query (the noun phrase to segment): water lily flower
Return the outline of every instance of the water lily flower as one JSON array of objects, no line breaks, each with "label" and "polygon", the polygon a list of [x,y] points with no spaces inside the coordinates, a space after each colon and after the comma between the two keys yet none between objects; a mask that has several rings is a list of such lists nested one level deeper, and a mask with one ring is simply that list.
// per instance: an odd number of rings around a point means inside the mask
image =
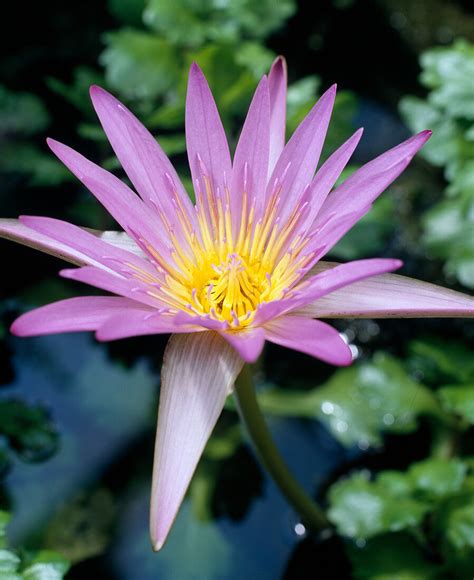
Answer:
[{"label": "water lily flower", "polygon": [[204,447],[245,362],[255,362],[267,341],[309,354],[334,365],[350,365],[352,352],[337,331],[319,318],[362,317],[474,316],[474,300],[460,293],[390,273],[402,266],[398,259],[366,259],[339,265],[320,261],[340,239],[370,208],[376,198],[397,178],[430,136],[429,130],[417,134],[363,166],[335,188],[335,184],[362,136],[359,129],[316,170],[330,120],[336,92],[335,85],[324,93],[285,145],[286,65],[279,57],[256,89],[233,158],[213,97],[203,74],[195,63],[190,70],[186,104],[186,143],[196,202],[192,203],[177,174],[155,139],[124,105],[100,87],[91,87],[92,102],[111,144],[135,190],[67,146],[51,139],[47,142],[54,153],[98,199],[125,231],[121,232],[94,232],[56,219],[28,216],[0,221],[0,235],[58,256],[80,267],[60,271],[61,276],[110,292],[115,296],[86,296],[63,300],[23,314],[12,324],[12,333],[21,336],[92,330],[100,342],[140,335],[172,333],[163,362],[151,505],[151,533],[154,549],[159,549],[166,539]]}]

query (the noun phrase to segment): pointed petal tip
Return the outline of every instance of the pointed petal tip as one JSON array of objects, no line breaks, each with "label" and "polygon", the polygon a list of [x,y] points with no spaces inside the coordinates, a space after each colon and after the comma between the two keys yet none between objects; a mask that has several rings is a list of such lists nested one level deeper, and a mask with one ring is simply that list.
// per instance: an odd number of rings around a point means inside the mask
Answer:
[{"label": "pointed petal tip", "polygon": [[154,552],[157,552],[161,550],[165,542],[165,540],[157,540],[152,537],[151,540],[152,548]]}]

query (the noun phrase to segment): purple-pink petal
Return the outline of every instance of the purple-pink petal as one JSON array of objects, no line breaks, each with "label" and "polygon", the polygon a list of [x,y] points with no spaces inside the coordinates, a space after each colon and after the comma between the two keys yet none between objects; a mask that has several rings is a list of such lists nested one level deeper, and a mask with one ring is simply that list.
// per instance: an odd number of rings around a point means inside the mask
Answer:
[{"label": "purple-pink petal", "polygon": [[183,207],[189,219],[193,219],[192,204],[173,166],[153,136],[123,104],[105,90],[97,86],[92,86],[90,92],[91,98],[97,114],[111,144],[122,166],[136,189],[146,204],[163,212],[175,228],[179,230],[179,223],[176,219],[176,202]]},{"label": "purple-pink petal", "polygon": [[354,261],[344,264],[340,264],[333,268],[327,269],[307,278],[289,294],[287,298],[261,305],[257,311],[256,322],[261,324],[274,317],[300,309],[307,304],[341,288],[346,287],[352,288],[352,284],[360,280],[395,270],[401,267],[402,261],[394,259],[370,259]]},{"label": "purple-pink petal", "polygon": [[263,349],[265,340],[265,334],[263,328],[257,327],[249,327],[238,332],[232,331],[225,331],[220,333],[226,341],[227,340],[238,353],[245,362],[250,363],[254,363],[259,357]]},{"label": "purple-pink petal", "polygon": [[200,182],[204,167],[216,194],[217,188],[223,195],[225,182],[230,179],[231,171],[231,159],[227,140],[214,99],[204,75],[196,63],[193,63],[190,70],[187,90],[185,124],[187,150],[193,183]]},{"label": "purple-pink petal", "polygon": [[80,268],[60,270],[60,275],[64,278],[84,283],[100,289],[109,292],[128,298],[137,302],[157,309],[165,306],[157,297],[149,295],[149,287],[145,284],[137,280],[131,280],[114,273],[92,266],[85,266]]},{"label": "purple-pink petal", "polygon": [[324,142],[332,112],[336,93],[336,85],[332,85],[321,97],[296,130],[283,150],[277,162],[267,187],[266,200],[268,201],[274,190],[276,185],[277,189],[282,189],[281,202],[279,214],[283,224],[300,199],[306,187],[312,180],[317,166]]},{"label": "purple-pink petal", "polygon": [[270,99],[267,79],[264,75],[257,88],[252,101],[237,145],[232,168],[231,193],[231,213],[236,239],[238,235],[242,210],[242,196],[245,192],[251,204],[255,198],[256,204],[256,216],[260,217],[263,212],[265,199],[264,194],[267,182],[270,144]]},{"label": "purple-pink petal", "polygon": [[356,212],[363,208],[369,208],[375,200],[403,171],[411,161],[414,156],[431,136],[431,131],[423,131],[381,155],[365,165],[348,178],[328,196],[314,222],[314,228],[318,228],[334,215]]},{"label": "purple-pink petal", "polygon": [[[395,317],[400,318],[423,317],[474,317],[474,298],[464,294],[426,282],[394,274],[383,274],[375,277],[370,277],[334,291],[294,311],[294,313],[321,318],[386,318]],[[319,263],[318,270],[335,268],[335,263]]]},{"label": "purple-pink petal", "polygon": [[175,324],[172,315],[165,315],[161,314],[155,310],[149,311],[141,311],[137,309],[126,313],[118,314],[107,319],[96,331],[96,338],[100,341],[110,341],[137,336],[160,334],[183,333],[187,333],[204,331],[203,327],[187,325],[189,326]]},{"label": "purple-pink petal", "polygon": [[270,114],[270,143],[269,166],[269,178],[283,149],[285,144],[286,122],[286,107],[287,85],[287,68],[285,59],[280,55],[275,60],[271,68],[268,79],[270,98],[270,105],[271,109]]},{"label": "purple-pink petal", "polygon": [[72,247],[67,243],[62,243],[29,227],[24,223],[17,219],[0,219],[0,237],[10,240],[41,251],[77,265],[92,264],[96,263],[90,256]]},{"label": "purple-pink petal", "polygon": [[160,228],[157,228],[158,213],[153,214],[150,210],[136,194],[117,177],[93,163],[80,154],[69,147],[51,139],[48,139],[48,145],[57,156],[95,196],[130,236],[134,238],[137,233],[162,252],[165,256],[169,257],[169,253],[166,235],[160,234]]},{"label": "purple-pink petal", "polygon": [[165,353],[161,377],[161,387],[151,497],[150,527],[152,543],[155,550],[159,550],[164,543],[183,499],[206,443],[223,408],[224,404],[243,365],[243,361],[231,346],[216,332],[202,332],[204,333],[176,335],[172,336]]},{"label": "purple-pink petal", "polygon": [[268,322],[264,324],[265,338],[271,342],[295,350],[299,351],[334,365],[341,366],[349,365],[352,361],[352,354],[350,349],[335,329],[323,322],[300,316],[283,316]]},{"label": "purple-pink petal", "polygon": [[111,317],[115,316],[126,317],[138,313],[143,316],[154,311],[127,298],[117,297],[93,296],[83,296],[59,301],[33,310],[22,315],[14,321],[11,327],[11,332],[17,336],[33,336],[68,332],[91,331],[95,330]]}]

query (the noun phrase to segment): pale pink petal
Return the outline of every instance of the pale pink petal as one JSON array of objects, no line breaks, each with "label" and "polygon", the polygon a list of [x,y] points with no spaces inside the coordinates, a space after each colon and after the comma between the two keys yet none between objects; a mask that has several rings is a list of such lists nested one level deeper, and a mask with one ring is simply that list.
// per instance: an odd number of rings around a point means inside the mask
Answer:
[{"label": "pale pink petal", "polygon": [[[153,276],[155,271],[149,262],[123,247],[131,245],[127,242],[118,243],[118,237],[104,232],[99,235],[64,221],[46,217],[28,216],[20,216],[20,222],[27,227],[64,245],[68,244],[77,252],[87,257],[88,263],[101,268],[104,267],[109,270],[119,270],[127,264],[131,264]],[[116,243],[112,244],[104,240],[114,238]]]},{"label": "pale pink petal", "polygon": [[231,213],[234,227],[234,231],[238,233],[240,226],[240,217],[242,210],[242,196],[244,192],[247,194],[250,202],[256,201],[256,216],[262,216],[265,199],[264,194],[267,182],[270,141],[270,99],[267,79],[264,75],[257,88],[252,101],[237,145],[232,168],[231,193]]},{"label": "pale pink petal", "polygon": [[92,264],[98,264],[90,256],[81,252],[67,244],[62,243],[39,232],[30,228],[25,224],[16,219],[0,219],[0,237],[10,240],[41,251],[77,265]]},{"label": "pale pink petal", "polygon": [[[0,218],[0,238],[4,238],[38,250],[77,265],[100,265],[89,256],[76,249],[70,247],[69,243],[62,243],[29,227],[24,223],[17,219],[12,219]],[[142,251],[130,236],[124,232],[112,231],[103,231],[86,228],[78,228],[111,245],[134,254],[142,258],[145,257]]]},{"label": "pale pink petal", "polygon": [[265,335],[263,329],[259,327],[250,327],[243,330],[237,331],[229,331],[221,332],[222,337],[227,340],[239,354],[246,363],[254,363],[259,357],[263,349],[265,340]]},{"label": "pale pink petal", "polygon": [[158,550],[163,546],[207,441],[223,408],[224,404],[243,365],[243,361],[229,344],[218,334],[213,331],[194,334],[172,335],[165,353],[161,376],[161,386],[151,499],[150,531],[154,549]]},{"label": "pale pink petal", "polygon": [[231,171],[231,159],[227,140],[214,99],[204,76],[197,64],[193,63],[190,69],[186,101],[186,114],[185,123],[187,150],[193,183],[200,179],[202,173],[201,160],[216,194],[217,189],[223,194],[225,179],[230,179]]},{"label": "pale pink petal", "polygon": [[15,320],[11,327],[11,332],[17,336],[33,336],[68,332],[89,331],[95,330],[109,318],[115,315],[126,317],[138,312],[143,316],[153,311],[129,299],[118,297],[92,296],[86,296],[63,300],[38,308],[24,314]]},{"label": "pale pink petal", "polygon": [[47,139],[48,144],[57,157],[74,173],[104,206],[130,236],[135,239],[138,231],[140,238],[146,240],[164,255],[169,257],[168,244],[164,243],[167,238],[165,233],[160,234],[160,230],[157,226],[157,218],[158,214],[151,211],[136,194],[117,177],[93,163],[80,154],[69,147],[51,139]]},{"label": "pale pink petal", "polygon": [[158,208],[165,213],[168,220],[179,230],[180,222],[176,219],[177,213],[173,198],[184,208],[188,219],[193,219],[192,204],[173,166],[153,136],[123,104],[105,90],[97,86],[92,86],[90,90],[91,98],[95,109],[106,134],[122,166],[136,189],[144,201],[152,207]]},{"label": "pale pink petal", "polygon": [[342,145],[330,156],[317,172],[307,192],[307,198],[310,205],[310,209],[306,221],[309,225],[314,222],[316,216],[326,199],[331,190],[347,164],[357,146],[363,133],[362,128],[357,131]]},{"label": "pale pink petal", "polygon": [[[371,277],[334,291],[293,312],[319,318],[387,318],[391,317],[404,318],[427,317],[474,317],[474,298],[464,294],[429,283],[394,274],[383,274],[376,277]],[[318,270],[334,268],[338,264],[321,262],[317,267]]]},{"label": "pale pink petal", "polygon": [[282,183],[276,188],[282,187],[281,200],[279,215],[281,219],[281,223],[285,223],[287,218],[301,197],[306,187],[312,180],[318,163],[330,120],[336,93],[336,85],[334,85],[324,93],[296,130],[280,155],[268,184],[266,196],[267,202],[275,188],[275,179]]},{"label": "pale pink petal", "polygon": [[60,271],[60,276],[67,279],[78,281],[115,294],[126,297],[156,309],[166,307],[160,300],[160,299],[149,294],[150,287],[147,285],[137,280],[132,281],[119,275],[116,273],[91,266],[86,266],[75,269],[65,269]]},{"label": "pale pink petal", "polygon": [[269,170],[269,176],[270,176],[283,149],[285,144],[286,120],[287,73],[286,61],[281,55],[274,60],[268,78],[270,97],[271,114],[270,123],[270,143]]},{"label": "pale pink petal", "polygon": [[314,227],[318,227],[333,215],[352,212],[369,207],[374,201],[404,170],[418,151],[424,145],[431,135],[431,131],[423,131],[381,155],[365,165],[348,178],[329,195],[316,218]]},{"label": "pale pink petal", "polygon": [[228,322],[223,320],[217,320],[209,315],[195,315],[188,312],[183,311],[179,311],[174,318],[175,322],[180,325],[196,325],[200,326],[209,330],[213,330],[217,331],[226,330],[229,326]]},{"label": "pale pink petal", "polygon": [[282,346],[305,353],[334,365],[341,366],[349,365],[352,361],[351,350],[334,328],[320,321],[300,316],[284,316],[265,323],[265,338],[269,341]]},{"label": "pale pink petal", "polygon": [[139,336],[159,334],[184,333],[205,331],[202,327],[186,325],[179,325],[175,323],[172,316],[161,314],[155,311],[142,311],[138,310],[127,312],[125,316],[118,314],[109,318],[97,329],[96,338],[100,341],[111,341],[135,336]]},{"label": "pale pink petal", "polygon": [[281,300],[259,305],[254,323],[259,325],[277,316],[300,309],[305,305],[345,286],[352,288],[352,284],[365,278],[392,271],[401,267],[402,262],[395,259],[370,259],[366,260],[360,260],[338,265],[337,267],[325,270],[307,278],[290,293],[288,297]]}]

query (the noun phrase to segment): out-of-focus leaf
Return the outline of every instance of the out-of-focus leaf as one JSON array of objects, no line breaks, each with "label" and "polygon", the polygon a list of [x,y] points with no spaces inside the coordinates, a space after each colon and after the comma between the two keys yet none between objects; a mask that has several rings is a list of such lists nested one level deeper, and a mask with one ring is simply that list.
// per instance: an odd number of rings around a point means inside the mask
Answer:
[{"label": "out-of-focus leaf", "polygon": [[474,74],[474,46],[463,40],[458,40],[450,47],[438,47],[425,52],[420,59],[423,69],[421,80],[424,85],[432,89],[430,98],[434,105],[447,111],[450,116],[474,120],[474,102],[472,98],[474,90],[473,82]]},{"label": "out-of-focus leaf", "polygon": [[44,460],[49,457],[56,451],[58,444],[58,435],[44,409],[38,406],[34,407],[17,400],[0,400],[0,432],[6,439],[11,447],[15,449],[24,460],[32,462]]},{"label": "out-of-focus leaf", "polygon": [[377,481],[369,481],[368,476],[363,473],[359,473],[346,480],[337,483],[331,487],[329,494],[330,507],[328,513],[329,519],[334,523],[341,534],[352,538],[367,539],[379,534],[390,531],[399,531],[419,525],[430,507],[426,503],[407,496],[404,492],[398,494],[394,487],[390,488]]},{"label": "out-of-focus leaf", "polygon": [[23,570],[22,575],[24,580],[62,580],[69,569],[70,565],[68,561],[57,553],[49,551],[40,551],[35,556],[28,566]]},{"label": "out-of-focus leaf", "polygon": [[383,248],[394,229],[394,220],[393,218],[395,209],[393,199],[388,195],[380,197],[375,203],[373,207],[338,243],[331,251],[330,255],[343,260],[352,260],[374,255]]},{"label": "out-of-focus leaf", "polygon": [[453,573],[453,577],[460,578],[472,578],[474,555],[474,497],[471,489],[466,493],[445,502],[438,511],[434,520],[434,527],[441,542],[441,549],[444,557]]},{"label": "out-of-focus leaf", "polygon": [[439,382],[448,379],[464,383],[474,382],[474,362],[471,350],[462,342],[453,340],[447,341],[440,338],[431,337],[424,339],[411,341],[408,346],[410,354],[413,359],[410,363],[413,366],[417,366],[425,374],[429,376],[436,375]]},{"label": "out-of-focus leaf", "polygon": [[109,491],[105,489],[97,489],[91,494],[82,494],[74,497],[72,501],[59,510],[49,523],[45,540],[47,547],[58,551],[66,557],[70,562],[76,562],[102,554],[107,549],[110,539],[112,526],[115,515],[115,508],[114,501]]},{"label": "out-of-focus leaf", "polygon": [[316,100],[317,92],[320,86],[320,79],[315,76],[310,76],[301,79],[293,83],[288,87],[287,100],[287,133],[291,135],[308,112]]},{"label": "out-of-focus leaf", "polygon": [[8,580],[21,580],[22,576],[17,574],[18,568],[20,564],[20,559],[17,555],[10,551],[5,549],[0,549],[0,578]]},{"label": "out-of-focus leaf", "polygon": [[466,467],[463,462],[458,459],[430,458],[412,465],[408,471],[407,476],[411,482],[414,489],[421,493],[425,498],[434,500],[447,497],[457,492],[461,489],[466,473]]},{"label": "out-of-focus leaf", "polygon": [[470,423],[474,425],[474,383],[466,385],[447,385],[438,390],[438,394],[443,405],[448,412],[457,414],[462,417]]},{"label": "out-of-focus leaf", "polygon": [[353,566],[354,580],[434,580],[439,578],[439,568],[429,560],[410,535],[406,533],[397,533],[395,534],[388,534],[371,539],[362,547],[358,547],[352,544],[348,545],[348,553]]},{"label": "out-of-focus leaf", "polygon": [[116,19],[126,25],[133,26],[142,24],[142,17],[144,9],[146,5],[146,0],[107,0],[108,10]]},{"label": "out-of-focus leaf", "polygon": [[295,2],[291,0],[284,0],[277,3],[267,0],[262,0],[257,3],[250,0],[235,0],[231,2],[216,2],[212,0],[148,0],[144,16],[145,23],[150,27],[169,39],[172,43],[190,46],[196,46],[204,44],[206,40],[231,42],[235,42],[242,38],[264,38],[272,31],[280,27],[283,23],[295,10]]},{"label": "out-of-focus leaf", "polygon": [[122,95],[131,99],[152,99],[158,97],[176,85],[182,69],[182,65],[174,48],[165,39],[137,30],[124,28],[107,34],[105,38],[107,47],[99,59],[106,69],[106,79],[108,84]]},{"label": "out-of-focus leaf", "polygon": [[449,184],[445,191],[446,198],[429,210],[423,219],[424,233],[423,241],[431,254],[446,261],[446,273],[457,278],[461,283],[469,287],[474,287],[474,84],[474,45],[459,39],[450,46],[434,48],[424,53],[421,58],[422,71],[421,82],[431,90],[426,99],[407,97],[401,101],[400,110],[410,128],[416,131],[430,127],[434,135],[420,153],[432,164],[444,168],[444,175]]},{"label": "out-of-focus leaf", "polygon": [[434,415],[442,418],[440,407],[432,392],[423,385],[416,382],[407,374],[400,362],[384,353],[378,353],[370,363],[357,364],[350,368],[338,370],[327,382],[313,390],[300,392],[272,388],[261,393],[259,400],[265,411],[286,416],[295,416],[320,419],[329,427],[335,437],[344,445],[351,445],[357,443],[364,446],[381,444],[381,432],[385,431],[399,433],[411,432],[416,428],[418,416],[424,414]]},{"label": "out-of-focus leaf", "polygon": [[0,548],[4,548],[6,544],[6,534],[7,526],[11,518],[10,514],[4,511],[0,511]]},{"label": "out-of-focus leaf", "polygon": [[31,185],[38,186],[42,186],[57,185],[63,182],[71,179],[71,174],[64,165],[59,162],[52,154],[29,143],[11,141],[2,147],[2,154],[0,157],[0,171],[7,173],[23,173],[29,176]]},{"label": "out-of-focus leaf", "polygon": [[103,75],[97,71],[85,66],[80,66],[75,69],[73,75],[73,80],[71,84],[67,84],[55,78],[48,78],[47,83],[50,89],[60,95],[72,105],[80,111],[87,117],[94,118],[94,113],[89,95],[89,90],[91,85],[104,85],[104,80]]},{"label": "out-of-focus leaf", "polygon": [[0,139],[4,135],[22,135],[29,136],[45,130],[50,121],[49,115],[43,104],[39,98],[33,94],[12,92],[0,85]]}]

